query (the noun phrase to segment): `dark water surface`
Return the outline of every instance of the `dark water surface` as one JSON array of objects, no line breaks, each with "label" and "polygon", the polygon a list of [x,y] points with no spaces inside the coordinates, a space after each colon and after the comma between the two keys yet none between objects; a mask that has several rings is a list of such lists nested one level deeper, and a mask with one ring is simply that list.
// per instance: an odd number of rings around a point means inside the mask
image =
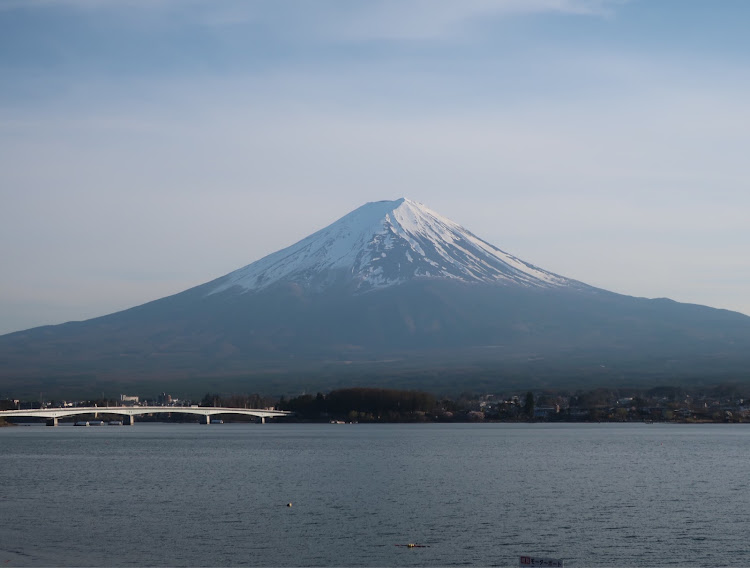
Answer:
[{"label": "dark water surface", "polygon": [[[241,566],[517,566],[521,553],[563,558],[566,566],[750,566],[750,425],[257,425],[249,424],[201,425],[136,423],[135,427],[21,427],[0,429],[0,566]],[[429,545],[413,549],[394,546],[411,542]]]}]

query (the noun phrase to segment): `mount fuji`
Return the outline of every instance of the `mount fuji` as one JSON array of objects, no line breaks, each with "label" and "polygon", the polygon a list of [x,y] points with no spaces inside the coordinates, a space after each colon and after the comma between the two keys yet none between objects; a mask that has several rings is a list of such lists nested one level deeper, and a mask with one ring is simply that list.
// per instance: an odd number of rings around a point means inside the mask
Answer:
[{"label": "mount fuji", "polygon": [[469,283],[503,284],[542,288],[577,287],[581,284],[540,269],[494,247],[455,223],[416,202],[402,198],[395,201],[383,201],[367,204],[292,246],[270,255],[224,277],[212,293],[236,287],[245,291],[259,291],[280,282],[293,282],[309,290],[321,291],[341,283],[355,293],[401,284],[419,278],[445,279]]},{"label": "mount fuji", "polygon": [[650,384],[656,381],[742,380],[750,367],[750,317],[737,313],[662,299],[651,300],[615,294],[542,269],[497,248],[421,204],[405,199],[368,203],[299,242],[206,284],[124,311],[85,321],[37,328],[0,336],[0,389],[21,395],[25,393],[148,389],[200,394],[209,388],[280,393],[362,384],[417,388],[443,392],[519,385]]}]

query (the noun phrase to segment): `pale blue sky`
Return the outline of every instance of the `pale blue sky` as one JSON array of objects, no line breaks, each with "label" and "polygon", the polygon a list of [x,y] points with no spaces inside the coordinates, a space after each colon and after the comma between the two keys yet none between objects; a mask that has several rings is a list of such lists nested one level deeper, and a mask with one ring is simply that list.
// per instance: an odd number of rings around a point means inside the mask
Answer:
[{"label": "pale blue sky", "polygon": [[110,313],[201,284],[292,243],[368,201],[406,197],[418,200],[501,248],[546,269],[616,292],[705,304],[750,313],[749,213],[750,209],[750,3],[743,0],[426,0],[420,1],[0,0],[0,333]]}]

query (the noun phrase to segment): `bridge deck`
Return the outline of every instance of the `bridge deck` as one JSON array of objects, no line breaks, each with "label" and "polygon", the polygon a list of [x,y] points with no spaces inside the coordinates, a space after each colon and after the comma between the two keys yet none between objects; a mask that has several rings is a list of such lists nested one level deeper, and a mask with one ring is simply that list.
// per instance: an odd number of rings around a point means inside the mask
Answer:
[{"label": "bridge deck", "polygon": [[132,417],[142,415],[160,413],[175,413],[190,414],[208,417],[221,414],[232,414],[252,416],[262,419],[276,417],[288,416],[292,412],[273,410],[219,407],[204,407],[192,406],[188,407],[172,406],[134,406],[100,407],[94,407],[74,407],[0,411],[0,418],[27,417],[40,417],[52,420],[56,423],[58,418],[89,414],[111,414]]}]

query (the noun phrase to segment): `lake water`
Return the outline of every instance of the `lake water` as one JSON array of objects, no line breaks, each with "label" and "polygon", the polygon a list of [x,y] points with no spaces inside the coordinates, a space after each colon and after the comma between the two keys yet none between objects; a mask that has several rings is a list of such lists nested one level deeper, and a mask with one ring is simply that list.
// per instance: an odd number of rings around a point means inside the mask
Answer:
[{"label": "lake water", "polygon": [[[585,424],[581,425],[314,425],[246,424],[202,425],[138,423],[134,426],[81,428],[32,426],[0,429],[0,566],[518,566],[518,555],[529,554],[565,559],[565,566],[750,566],[750,468],[750,425]],[[398,547],[408,543],[424,544],[425,548]]]}]

